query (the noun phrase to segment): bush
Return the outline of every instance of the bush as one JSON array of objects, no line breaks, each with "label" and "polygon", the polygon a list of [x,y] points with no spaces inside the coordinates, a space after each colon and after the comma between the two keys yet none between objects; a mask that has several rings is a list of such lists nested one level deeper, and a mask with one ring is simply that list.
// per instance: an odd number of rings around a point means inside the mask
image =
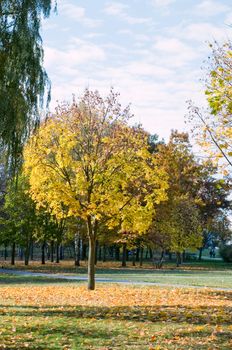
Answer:
[{"label": "bush", "polygon": [[232,245],[224,245],[226,246],[222,246],[220,249],[220,254],[224,261],[227,262],[232,262]]}]

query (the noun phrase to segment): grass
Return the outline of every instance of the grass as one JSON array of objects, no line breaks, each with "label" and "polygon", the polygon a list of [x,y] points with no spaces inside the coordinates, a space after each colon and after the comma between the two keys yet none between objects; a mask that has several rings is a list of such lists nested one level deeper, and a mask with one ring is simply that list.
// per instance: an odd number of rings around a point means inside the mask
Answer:
[{"label": "grass", "polygon": [[177,271],[171,271],[168,270],[164,271],[156,271],[150,272],[144,271],[141,273],[131,273],[125,272],[120,274],[114,275],[111,273],[105,273],[103,277],[109,278],[127,280],[133,282],[154,282],[164,284],[194,286],[199,286],[208,287],[215,288],[213,287],[222,288],[232,288],[232,271],[216,271],[212,272],[206,271],[183,271],[185,270]]},{"label": "grass", "polygon": [[232,292],[192,289],[123,286],[115,285],[98,285],[96,291],[89,292],[84,285],[80,284],[57,281],[36,277],[10,276],[0,275],[1,286],[0,291],[0,349],[14,350],[21,350],[25,349],[38,350],[54,349],[61,350],[88,350],[92,349],[101,350],[119,349],[144,350],[154,349],[158,350],[205,349],[231,349],[232,345]]},{"label": "grass", "polygon": [[[98,263],[96,271],[96,277],[117,280],[121,280],[133,282],[154,282],[164,284],[191,286],[198,286],[214,288],[232,288],[232,264],[226,264],[221,261],[208,261],[204,262],[195,262],[192,264],[186,264],[177,269],[173,264],[168,265],[159,271],[146,264],[143,268],[137,266],[133,268],[130,264],[127,268],[121,268],[119,263]],[[56,273],[69,274],[82,277],[87,275],[87,268],[82,262],[82,266],[78,268],[74,266],[72,261],[64,261],[59,264],[49,263],[42,265],[37,262],[34,262],[28,266],[25,267],[22,262],[19,262],[13,267],[8,264],[4,264],[3,266],[9,269],[27,270],[33,272]]]},{"label": "grass", "polygon": [[[25,276],[6,274],[0,274],[0,288],[5,286],[6,285],[22,285],[30,283],[31,284],[36,284],[40,285],[47,284],[66,284],[73,283],[73,281],[66,280],[59,278],[55,278],[57,279],[47,277],[31,276]],[[79,284],[83,282],[81,281],[75,281],[75,284]]]}]

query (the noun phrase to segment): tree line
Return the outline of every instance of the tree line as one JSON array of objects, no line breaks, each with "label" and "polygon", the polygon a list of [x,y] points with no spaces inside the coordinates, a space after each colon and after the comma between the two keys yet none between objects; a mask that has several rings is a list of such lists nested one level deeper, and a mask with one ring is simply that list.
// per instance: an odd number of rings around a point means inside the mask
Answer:
[{"label": "tree line", "polygon": [[40,120],[41,110],[50,100],[50,83],[43,66],[43,52],[40,28],[42,16],[48,17],[52,8],[51,0],[11,1],[4,0],[0,5],[0,73],[0,151],[1,156],[0,181],[0,242],[6,247],[10,245],[13,264],[17,245],[24,249],[25,263],[28,264],[32,245],[36,242],[41,244],[42,260],[45,261],[45,248],[49,245],[52,256],[56,245],[57,253],[62,243],[69,241],[75,246],[76,263],[79,255],[81,242],[88,241],[88,289],[95,289],[96,246],[120,246],[125,261],[126,249],[139,249],[142,257],[144,247],[160,252],[160,265],[165,251],[174,252],[177,258],[177,265],[181,263],[184,252],[188,249],[199,249],[201,257],[202,249],[215,240],[225,243],[231,237],[228,216],[231,204],[228,198],[231,185],[228,169],[222,178],[218,177],[218,166],[223,158],[230,166],[231,146],[230,98],[231,56],[231,44],[213,48],[212,63],[206,89],[210,110],[205,114],[191,103],[190,112],[200,145],[211,153],[207,161],[201,161],[195,157],[187,134],[173,131],[167,143],[159,141],[155,135],[151,135],[139,125],[132,126],[130,108],[122,108],[118,94],[112,89],[107,97],[103,98],[97,91],[86,90],[83,96],[71,103],[57,106],[56,112]]},{"label": "tree line", "polygon": [[[76,264],[80,259],[80,243],[88,239],[88,255],[89,289],[94,289],[95,284],[94,280],[96,257],[96,245],[104,246],[115,245],[121,248],[123,257],[126,253],[126,248],[139,249],[141,254],[144,247],[160,252],[160,263],[165,251],[174,252],[177,258],[177,265],[181,263],[183,253],[188,249],[203,249],[212,239],[212,235],[225,241],[231,237],[226,213],[230,208],[231,204],[228,198],[230,187],[229,179],[217,179],[217,167],[209,161],[200,161],[195,157],[187,134],[173,131],[168,142],[159,142],[157,137],[149,135],[140,125],[130,126],[130,109],[121,107],[118,94],[111,90],[107,98],[102,98],[99,93],[87,89],[80,99],[57,107],[56,113],[46,118],[36,130],[24,147],[22,170],[17,179],[17,185],[11,178],[7,182],[2,208],[1,231],[1,243],[12,246],[12,252],[14,256],[15,246],[19,245],[24,248],[25,261],[28,265],[31,242],[40,242],[43,253],[48,243],[53,253],[54,246],[58,247],[64,242],[70,240],[75,248]],[[220,225],[221,221],[225,223],[223,231]]]}]

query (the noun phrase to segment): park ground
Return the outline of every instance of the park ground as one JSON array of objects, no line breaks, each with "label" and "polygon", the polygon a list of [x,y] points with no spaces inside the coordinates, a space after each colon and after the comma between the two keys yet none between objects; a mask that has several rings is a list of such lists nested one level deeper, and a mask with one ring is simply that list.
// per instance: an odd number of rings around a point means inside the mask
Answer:
[{"label": "park ground", "polygon": [[[221,262],[196,263],[175,269],[173,265],[166,266],[164,270],[158,271],[146,266],[142,269],[130,266],[122,270],[117,263],[99,264],[97,271],[97,277],[114,280],[115,283],[97,283],[96,291],[87,291],[85,281],[66,280],[58,277],[62,275],[73,276],[85,276],[87,267],[74,268],[71,262],[63,262],[59,265],[51,264],[41,265],[37,263],[31,264],[27,269],[32,272],[47,272],[47,276],[18,275],[1,273],[0,278],[0,349],[44,349],[80,350],[95,349],[101,350],[120,349],[159,350],[172,349],[232,349],[232,270],[230,265],[226,265]],[[147,282],[162,282],[163,286],[150,286],[141,284]],[[26,269],[18,261],[14,269],[19,271]],[[57,278],[49,278],[49,273],[57,273]],[[127,280],[136,284],[116,283]],[[5,268],[10,269],[10,265],[4,264]]]}]

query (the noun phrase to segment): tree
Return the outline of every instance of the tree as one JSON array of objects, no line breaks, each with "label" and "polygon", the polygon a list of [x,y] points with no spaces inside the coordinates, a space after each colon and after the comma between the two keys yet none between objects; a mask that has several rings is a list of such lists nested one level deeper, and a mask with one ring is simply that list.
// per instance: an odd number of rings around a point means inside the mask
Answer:
[{"label": "tree", "polygon": [[181,262],[181,254],[187,249],[195,249],[200,247],[202,242],[202,228],[199,211],[194,201],[187,198],[180,198],[175,200],[175,202],[170,213],[170,221],[172,222],[170,240],[170,250],[175,252],[177,255],[177,267]]},{"label": "tree", "polygon": [[7,245],[12,244],[12,261],[14,264],[14,254],[16,245],[19,245],[24,248],[25,264],[28,265],[29,261],[29,253],[33,241],[40,242],[42,245],[42,262],[45,263],[45,257],[44,253],[45,247],[45,243],[48,242],[52,243],[55,242],[59,245],[63,237],[64,225],[64,221],[57,222],[56,218],[51,216],[48,209],[41,208],[37,211],[36,204],[31,198],[28,191],[29,187],[28,180],[23,174],[18,175],[17,187],[13,181],[8,181],[4,193],[0,198],[0,202],[2,201],[0,209],[0,225],[1,229],[0,236],[0,243]]},{"label": "tree", "polygon": [[0,146],[7,148],[8,158],[8,162],[13,172],[16,172],[21,163],[21,154],[23,145],[25,141],[39,121],[39,110],[43,105],[45,92],[46,88],[48,92],[47,99],[48,104],[50,97],[50,83],[46,73],[43,67],[43,55],[42,40],[40,34],[41,16],[48,17],[52,6],[52,0],[31,0],[27,1],[17,0],[2,0],[0,3]]},{"label": "tree", "polygon": [[[169,249],[179,246],[180,251],[180,240],[178,244],[173,241],[177,238],[182,229],[184,222],[181,215],[186,215],[190,217],[185,210],[185,206],[192,214],[192,218],[188,220],[189,226],[186,230],[186,241],[183,245],[190,243],[187,233],[192,226],[192,235],[188,236],[193,238],[193,240],[189,247],[199,248],[199,260],[201,257],[202,249],[206,246],[209,239],[213,220],[223,209],[224,213],[231,208],[231,202],[228,198],[230,192],[231,186],[228,179],[216,179],[217,169],[210,161],[198,161],[192,152],[188,137],[185,133],[172,132],[170,139],[167,145],[163,144],[158,147],[158,151],[167,172],[172,175],[169,176],[168,201],[161,204],[157,209],[157,213],[153,224],[152,235],[154,240],[156,237],[162,249],[167,248],[167,244],[170,244]],[[201,227],[202,243],[199,237],[198,227]],[[195,232],[198,239],[194,240],[194,232]],[[172,230],[179,225],[179,230]],[[180,223],[172,219],[176,217]],[[194,231],[194,224],[196,228]]]},{"label": "tree", "polygon": [[129,108],[123,110],[118,101],[118,95],[112,90],[105,100],[98,93],[86,90],[79,102],[73,101],[72,105],[63,105],[57,109],[57,114],[49,118],[40,128],[27,145],[24,152],[25,162],[25,170],[29,177],[31,186],[30,193],[39,206],[48,205],[52,213],[60,219],[65,216],[80,218],[85,221],[89,240],[88,285],[89,290],[95,288],[94,270],[95,266],[95,247],[99,223],[105,223],[110,228],[117,227],[123,231],[142,233],[146,231],[150,224],[154,210],[154,205],[165,199],[165,191],[167,187],[165,171],[158,164],[157,159],[149,153],[147,145],[147,136],[142,129],[128,126]]},{"label": "tree", "polygon": [[203,236],[202,245],[199,250],[199,260],[201,260],[202,251],[211,244],[213,235],[211,234],[215,230],[215,226],[217,222],[222,216],[226,217],[231,209],[231,202],[229,198],[231,187],[231,185],[229,181],[225,179],[219,179],[215,177],[217,168],[211,166],[211,172],[209,167],[206,167],[201,180],[198,193],[198,199],[199,197],[198,205],[200,212],[201,220],[203,227]]},{"label": "tree", "polygon": [[228,217],[224,211],[220,211],[213,219],[211,225],[212,242],[214,246],[226,245],[229,242],[231,242],[232,236],[231,226],[231,222]]},{"label": "tree", "polygon": [[2,243],[8,244],[12,244],[12,264],[14,264],[15,247],[17,243],[24,247],[25,251],[25,263],[27,266],[29,259],[29,253],[30,247],[32,240],[33,234],[36,229],[37,225],[37,218],[35,204],[32,200],[27,192],[28,188],[28,184],[24,176],[19,176],[18,180],[17,189],[16,191],[15,184],[9,181],[6,189],[6,193],[4,197],[4,204],[2,209],[3,213],[2,218],[0,218],[0,223],[2,226],[1,231],[1,235],[0,239]]},{"label": "tree", "polygon": [[208,105],[209,106],[208,110],[204,111],[190,103],[190,118],[193,124],[196,138],[197,138],[199,144],[209,153],[209,157],[213,158],[217,161],[224,162],[224,164],[231,167],[232,165],[232,139],[231,124],[232,102],[232,88],[231,84],[232,76],[232,43],[228,42],[221,46],[216,43],[214,45],[210,45],[212,49],[212,54],[209,62],[208,75],[206,79],[206,89],[205,93],[207,97]]},{"label": "tree", "polygon": [[167,249],[177,253],[178,263],[180,254],[187,248],[198,248],[201,246],[202,234],[202,220],[200,210],[200,206],[202,205],[201,192],[205,175],[211,171],[211,167],[207,167],[206,164],[200,164],[195,158],[191,150],[191,146],[189,141],[188,134],[172,131],[169,142],[158,145],[157,151],[157,155],[160,159],[160,163],[164,165],[166,171],[169,175],[167,192],[168,200],[162,203],[156,209],[156,214],[149,232],[148,236],[154,247],[158,247],[162,252]]}]

